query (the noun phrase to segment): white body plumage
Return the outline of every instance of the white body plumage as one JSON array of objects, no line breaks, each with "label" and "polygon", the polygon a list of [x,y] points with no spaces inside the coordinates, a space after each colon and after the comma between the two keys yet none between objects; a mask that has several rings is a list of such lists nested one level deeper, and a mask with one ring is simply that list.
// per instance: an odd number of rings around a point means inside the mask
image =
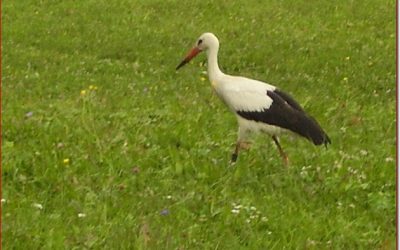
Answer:
[{"label": "white body plumage", "polygon": [[243,77],[233,76],[222,74],[215,78],[211,84],[217,95],[236,116],[239,128],[238,135],[238,141],[245,141],[247,138],[250,132],[263,132],[271,135],[280,135],[282,131],[288,131],[280,127],[246,119],[237,114],[238,110],[246,112],[247,111],[256,111],[260,112],[269,109],[273,101],[271,98],[266,95],[267,91],[273,91],[277,88],[272,85],[259,81]]}]

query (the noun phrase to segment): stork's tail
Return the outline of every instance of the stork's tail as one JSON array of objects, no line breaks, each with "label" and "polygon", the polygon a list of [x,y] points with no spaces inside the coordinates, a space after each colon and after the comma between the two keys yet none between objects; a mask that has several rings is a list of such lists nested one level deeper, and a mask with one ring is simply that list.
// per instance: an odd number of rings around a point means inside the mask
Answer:
[{"label": "stork's tail", "polygon": [[293,132],[295,132],[311,141],[312,142],[316,145],[320,145],[324,144],[326,148],[328,144],[331,144],[331,141],[329,137],[314,118],[304,114],[300,116],[299,117],[298,121],[300,126],[296,126],[297,130]]}]

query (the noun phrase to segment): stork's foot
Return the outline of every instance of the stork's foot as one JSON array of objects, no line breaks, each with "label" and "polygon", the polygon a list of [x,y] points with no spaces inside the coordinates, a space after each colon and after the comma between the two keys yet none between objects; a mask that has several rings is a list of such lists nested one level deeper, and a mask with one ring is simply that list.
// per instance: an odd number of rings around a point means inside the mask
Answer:
[{"label": "stork's foot", "polygon": [[238,141],[236,144],[234,153],[232,154],[231,159],[231,164],[234,164],[237,160],[239,153],[240,149],[243,149],[248,150],[250,148],[251,144],[251,142]]},{"label": "stork's foot", "polygon": [[237,161],[238,155],[239,154],[233,153],[231,157],[231,164],[233,164]]},{"label": "stork's foot", "polygon": [[286,166],[290,165],[289,164],[289,159],[286,153],[285,153],[280,145],[278,140],[276,136],[272,136],[272,138],[274,141],[279,151],[281,158],[282,156],[283,164]]},{"label": "stork's foot", "polygon": [[245,150],[249,150],[251,146],[251,142],[240,142],[240,148]]},{"label": "stork's foot", "polygon": [[283,162],[283,163],[286,167],[289,166],[290,162],[288,156],[285,154],[282,155],[281,153],[282,158]]}]

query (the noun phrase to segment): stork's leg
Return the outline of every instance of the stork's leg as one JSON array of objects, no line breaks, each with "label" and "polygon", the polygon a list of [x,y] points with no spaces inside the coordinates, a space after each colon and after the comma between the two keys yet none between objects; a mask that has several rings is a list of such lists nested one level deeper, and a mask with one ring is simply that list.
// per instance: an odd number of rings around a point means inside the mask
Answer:
[{"label": "stork's leg", "polygon": [[240,148],[240,142],[239,140],[236,144],[234,153],[232,154],[231,159],[231,163],[235,163],[238,157],[239,152]]},{"label": "stork's leg", "polygon": [[231,163],[235,163],[238,157],[240,149],[249,149],[251,143],[247,142],[246,141],[247,136],[247,132],[244,128],[243,130],[239,124],[238,136],[237,143],[236,142],[235,150],[232,155],[231,159]]},{"label": "stork's leg", "polygon": [[272,138],[274,141],[276,145],[283,160],[285,166],[287,166],[289,164],[289,160],[287,155],[286,154],[282,149],[276,136],[274,135],[273,134]]},{"label": "stork's leg", "polygon": [[237,160],[239,153],[240,149],[243,149],[248,150],[250,148],[251,144],[250,142],[246,141],[238,141],[236,144],[234,153],[232,155],[231,159],[231,163],[237,162],[235,161]]}]

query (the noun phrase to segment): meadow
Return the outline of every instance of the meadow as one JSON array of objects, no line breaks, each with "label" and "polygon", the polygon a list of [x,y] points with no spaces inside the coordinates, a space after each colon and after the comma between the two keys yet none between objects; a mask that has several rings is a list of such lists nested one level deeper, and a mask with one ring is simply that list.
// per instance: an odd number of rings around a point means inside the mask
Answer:
[{"label": "meadow", "polygon": [[[2,248],[7,249],[395,249],[396,139],[396,60],[395,1],[245,0],[232,1],[120,0],[97,1],[18,0],[2,2],[2,212]],[[214,32],[220,40],[219,64],[225,73],[250,77],[273,84],[290,93],[319,121],[333,142],[328,148],[316,147],[305,140],[283,136],[280,141],[290,158],[290,167],[284,167],[273,141],[266,136],[255,137],[251,149],[241,154],[235,166],[230,166],[229,161],[236,139],[237,127],[235,118],[212,91],[206,75],[206,56],[201,55],[176,73],[175,68],[202,32]]]}]

